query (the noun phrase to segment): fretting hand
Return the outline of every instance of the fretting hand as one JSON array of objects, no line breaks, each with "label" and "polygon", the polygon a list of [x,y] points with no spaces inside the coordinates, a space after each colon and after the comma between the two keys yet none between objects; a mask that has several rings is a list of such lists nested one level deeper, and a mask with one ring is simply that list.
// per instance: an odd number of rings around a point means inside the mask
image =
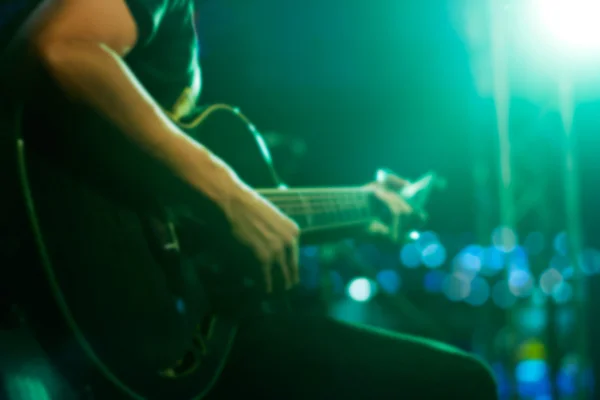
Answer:
[{"label": "fretting hand", "polygon": [[388,173],[384,173],[381,178],[374,182],[366,186],[374,190],[375,196],[387,206],[391,215],[390,221],[386,224],[379,220],[373,221],[368,227],[368,232],[373,235],[378,236],[384,236],[396,243],[401,240],[401,216],[410,215],[413,211],[409,204],[399,195],[399,191],[404,187],[411,183],[393,174]]},{"label": "fretting hand", "polygon": [[250,248],[261,264],[265,280],[266,289],[269,294],[273,289],[273,268],[279,265],[287,290],[299,282],[299,262],[298,239],[300,230],[296,223],[281,212],[273,205],[249,187],[243,186],[229,198],[227,205],[223,208],[232,228],[232,232],[235,238]]}]

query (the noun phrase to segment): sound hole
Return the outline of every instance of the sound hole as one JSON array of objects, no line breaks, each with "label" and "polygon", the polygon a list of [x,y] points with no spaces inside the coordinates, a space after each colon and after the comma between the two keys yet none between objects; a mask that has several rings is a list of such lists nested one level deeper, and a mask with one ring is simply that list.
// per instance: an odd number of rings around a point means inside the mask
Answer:
[{"label": "sound hole", "polygon": [[193,347],[180,361],[178,361],[174,367],[164,370],[159,373],[162,377],[174,379],[181,378],[189,375],[194,372],[201,362],[201,357],[207,354],[208,348],[207,350],[206,342],[212,335],[216,318],[213,314],[207,314],[197,328],[197,332],[192,339]]}]

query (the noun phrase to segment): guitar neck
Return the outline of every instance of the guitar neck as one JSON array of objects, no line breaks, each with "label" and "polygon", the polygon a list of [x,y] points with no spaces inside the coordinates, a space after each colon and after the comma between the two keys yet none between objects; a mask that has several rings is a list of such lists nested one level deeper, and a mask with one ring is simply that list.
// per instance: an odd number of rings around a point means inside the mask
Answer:
[{"label": "guitar neck", "polygon": [[364,187],[339,187],[337,188],[305,188],[283,189],[259,189],[258,192],[274,204],[283,212],[299,225],[303,233],[317,231],[336,230],[369,223],[375,216],[375,211],[371,200],[372,190]]}]

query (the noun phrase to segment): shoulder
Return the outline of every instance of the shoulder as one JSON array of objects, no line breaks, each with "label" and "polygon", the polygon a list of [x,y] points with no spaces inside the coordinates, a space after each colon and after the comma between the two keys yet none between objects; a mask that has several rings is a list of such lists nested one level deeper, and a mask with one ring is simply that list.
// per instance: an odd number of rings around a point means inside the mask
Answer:
[{"label": "shoulder", "polygon": [[177,25],[177,22],[182,23],[189,10],[193,10],[193,0],[124,0],[128,7],[136,23],[138,30],[139,41],[143,44],[151,41],[164,26],[173,25]]}]

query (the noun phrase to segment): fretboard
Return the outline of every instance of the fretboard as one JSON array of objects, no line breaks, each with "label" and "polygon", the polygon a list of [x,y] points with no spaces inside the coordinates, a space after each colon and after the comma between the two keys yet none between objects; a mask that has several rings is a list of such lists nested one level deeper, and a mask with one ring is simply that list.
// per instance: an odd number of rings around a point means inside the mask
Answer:
[{"label": "fretboard", "polygon": [[282,211],[299,225],[303,232],[342,228],[354,225],[365,224],[373,220],[375,213],[372,206],[371,198],[372,190],[362,187],[349,187],[345,188],[305,188],[283,189],[259,189],[258,192],[273,203]]}]

